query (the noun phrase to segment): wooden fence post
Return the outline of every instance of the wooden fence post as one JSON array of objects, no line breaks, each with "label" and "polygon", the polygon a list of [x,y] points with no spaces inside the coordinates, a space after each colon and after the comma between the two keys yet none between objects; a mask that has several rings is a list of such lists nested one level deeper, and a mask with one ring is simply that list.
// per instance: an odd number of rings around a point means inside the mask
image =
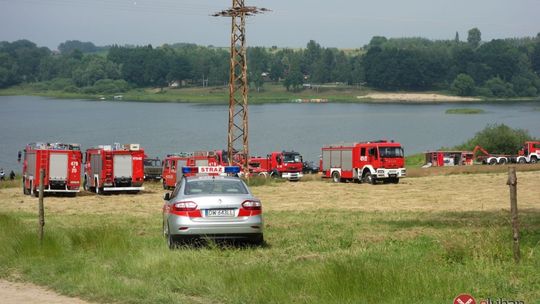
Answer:
[{"label": "wooden fence post", "polygon": [[520,236],[519,231],[518,210],[517,205],[517,180],[516,171],[515,167],[509,167],[508,178],[507,184],[508,184],[510,188],[510,196],[511,214],[513,234],[513,253],[515,262],[519,264],[520,258],[520,251],[519,240]]},{"label": "wooden fence post", "polygon": [[44,235],[45,216],[44,213],[44,188],[45,170],[43,167],[40,171],[40,176],[39,197],[39,238],[40,244],[42,244]]}]

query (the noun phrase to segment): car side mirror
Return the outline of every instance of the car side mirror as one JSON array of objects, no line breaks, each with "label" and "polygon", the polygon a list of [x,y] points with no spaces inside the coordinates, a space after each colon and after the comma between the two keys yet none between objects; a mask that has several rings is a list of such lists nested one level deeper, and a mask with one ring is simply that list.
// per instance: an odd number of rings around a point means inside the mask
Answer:
[{"label": "car side mirror", "polygon": [[170,194],[168,191],[167,194],[166,192],[163,198],[163,199],[167,201],[170,200]]}]

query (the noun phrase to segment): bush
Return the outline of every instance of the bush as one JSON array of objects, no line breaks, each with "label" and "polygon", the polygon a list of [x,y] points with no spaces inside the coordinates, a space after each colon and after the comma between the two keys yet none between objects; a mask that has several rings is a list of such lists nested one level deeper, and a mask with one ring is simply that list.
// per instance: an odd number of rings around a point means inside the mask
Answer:
[{"label": "bush", "polygon": [[75,85],[72,79],[68,78],[55,78],[49,82],[49,89],[56,90],[65,90],[65,88]]},{"label": "bush", "polygon": [[534,140],[527,130],[519,129],[513,129],[503,124],[492,124],[494,125],[489,125],[481,131],[475,134],[475,136],[462,145],[455,147],[458,150],[473,150],[478,144],[491,153],[510,154],[515,154],[522,146],[525,141]]},{"label": "bush", "polygon": [[451,87],[453,92],[457,95],[460,96],[471,96],[475,90],[475,83],[473,79],[473,78],[466,74],[461,74],[457,75],[457,76],[453,82]]},{"label": "bush", "polygon": [[512,97],[516,96],[512,85],[504,81],[500,78],[499,77],[495,77],[490,79],[485,83],[485,87],[488,88],[495,97]]}]

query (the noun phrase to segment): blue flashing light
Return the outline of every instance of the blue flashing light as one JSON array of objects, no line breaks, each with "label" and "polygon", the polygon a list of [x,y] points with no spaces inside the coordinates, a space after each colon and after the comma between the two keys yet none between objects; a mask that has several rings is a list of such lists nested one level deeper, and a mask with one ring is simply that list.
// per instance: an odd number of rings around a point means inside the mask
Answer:
[{"label": "blue flashing light", "polygon": [[227,173],[236,174],[240,172],[240,167],[238,166],[225,166],[224,169],[224,173]]},{"label": "blue flashing light", "polygon": [[198,173],[198,167],[182,167],[182,172],[183,174],[192,173]]}]

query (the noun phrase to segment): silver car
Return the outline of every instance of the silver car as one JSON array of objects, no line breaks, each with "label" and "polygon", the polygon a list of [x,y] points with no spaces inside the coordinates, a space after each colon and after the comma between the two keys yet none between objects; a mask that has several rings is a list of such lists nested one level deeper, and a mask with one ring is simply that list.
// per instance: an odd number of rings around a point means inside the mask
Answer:
[{"label": "silver car", "polygon": [[163,232],[170,248],[174,248],[178,245],[196,239],[233,240],[245,241],[258,245],[263,244],[263,222],[261,201],[254,197],[244,182],[239,177],[221,176],[192,176],[183,178],[177,183],[173,193],[166,193],[164,197],[165,203],[163,209]]}]

